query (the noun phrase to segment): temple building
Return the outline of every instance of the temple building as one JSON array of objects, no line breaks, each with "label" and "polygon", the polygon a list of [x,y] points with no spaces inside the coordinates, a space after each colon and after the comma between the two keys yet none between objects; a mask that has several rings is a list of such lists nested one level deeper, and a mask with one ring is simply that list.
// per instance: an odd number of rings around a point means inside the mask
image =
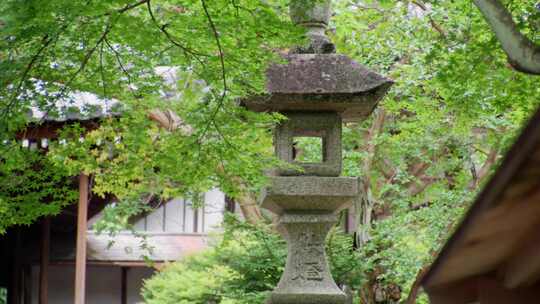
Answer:
[{"label": "temple building", "polygon": [[[228,210],[232,211],[230,202],[221,191],[214,189],[204,194],[204,207],[196,209],[189,200],[175,199],[163,204],[152,211],[135,218],[132,222],[136,235],[131,231],[123,231],[112,237],[103,234],[98,235],[92,227],[102,214],[100,211],[107,203],[101,199],[90,200],[86,233],[86,273],[84,277],[86,291],[85,303],[92,304],[113,303],[130,304],[141,303],[140,291],[144,279],[149,278],[163,263],[178,260],[188,255],[204,250],[209,244],[208,233],[219,232],[224,213]],[[60,215],[45,219],[29,227],[16,227],[0,238],[0,286],[8,288],[9,304],[45,303],[64,304],[73,303],[75,286],[77,223],[76,206],[73,205],[64,210]]]},{"label": "temple building", "polygon": [[[7,290],[8,304],[26,304],[35,303],[44,304],[83,303],[94,304],[113,303],[130,304],[141,303],[140,290],[144,279],[148,278],[164,263],[181,259],[186,256],[203,250],[209,246],[209,233],[219,232],[225,211],[235,212],[235,203],[216,188],[202,194],[203,202],[198,209],[190,200],[178,198],[162,203],[152,203],[152,211],[131,219],[133,230],[122,231],[113,236],[98,235],[93,226],[103,215],[105,206],[113,207],[117,200],[112,195],[102,198],[91,194],[91,178],[82,174],[69,178],[68,184],[79,191],[79,198],[77,203],[64,208],[60,214],[40,219],[31,225],[10,227],[4,235],[0,235],[0,289]],[[47,154],[48,142],[58,139],[58,131],[75,122],[87,131],[99,128],[101,118],[121,115],[117,101],[100,99],[95,94],[84,92],[75,92],[56,104],[61,115],[47,117],[37,109],[32,109],[31,118],[42,123],[31,124],[16,137],[26,149],[37,149]],[[160,68],[155,70],[160,76],[164,73],[175,74],[174,68]],[[165,80],[173,77],[165,75]]]}]

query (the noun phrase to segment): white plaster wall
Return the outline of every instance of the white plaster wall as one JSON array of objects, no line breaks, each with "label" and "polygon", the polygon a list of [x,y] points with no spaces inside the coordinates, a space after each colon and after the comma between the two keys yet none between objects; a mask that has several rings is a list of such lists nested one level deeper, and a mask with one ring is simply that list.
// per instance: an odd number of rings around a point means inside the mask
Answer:
[{"label": "white plaster wall", "polygon": [[184,204],[186,205],[185,212],[183,219],[185,222],[184,229],[183,233],[193,233],[194,231],[193,223],[194,221],[194,216],[193,203],[189,200],[184,200]]},{"label": "white plaster wall", "polygon": [[[173,199],[163,206],[160,207],[151,213],[134,223],[134,228],[139,231],[178,233],[206,233],[214,231],[220,227],[223,220],[223,216],[225,208],[225,194],[218,189],[214,189],[204,194],[204,207],[194,209],[191,201],[180,198]],[[196,213],[198,217],[197,229],[194,229],[194,217]]]},{"label": "white plaster wall", "polygon": [[178,232],[182,231],[183,227],[183,215],[184,209],[183,211],[184,200],[180,198],[177,198],[172,200],[165,205],[166,210],[165,215],[166,227],[166,231],[171,232]]},{"label": "white plaster wall", "polygon": [[156,209],[152,212],[146,216],[146,231],[156,232],[159,231],[163,231],[164,226],[163,219],[164,212],[164,208],[165,207],[161,206],[160,207]]},{"label": "white plaster wall", "polygon": [[[87,304],[121,304],[121,267],[116,267],[88,266],[87,270],[86,301]],[[72,304],[74,295],[74,278],[75,280],[74,266],[50,266],[49,273],[49,303],[54,304]],[[128,304],[135,304],[142,303],[142,299],[140,296],[140,290],[143,284],[143,280],[148,278],[153,274],[153,270],[150,268],[137,267],[139,268],[129,268],[127,276],[127,292]],[[32,304],[38,304],[39,266],[32,267]]]},{"label": "white plaster wall", "polygon": [[225,209],[225,194],[218,189],[213,189],[205,194],[205,202],[204,211],[205,215],[204,228],[204,233],[215,231],[221,227],[222,222]]}]

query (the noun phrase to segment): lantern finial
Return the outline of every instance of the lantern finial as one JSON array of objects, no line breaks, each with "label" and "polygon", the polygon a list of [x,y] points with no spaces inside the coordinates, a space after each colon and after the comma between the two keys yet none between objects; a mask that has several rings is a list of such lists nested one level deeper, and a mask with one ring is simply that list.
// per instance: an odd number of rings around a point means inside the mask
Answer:
[{"label": "lantern finial", "polygon": [[296,24],[306,28],[306,33],[309,39],[309,45],[296,48],[292,53],[307,53],[311,54],[316,53],[320,54],[335,53],[335,47],[326,34],[326,29],[328,25],[331,13],[331,0],[291,0],[290,5],[290,12],[291,20]]}]

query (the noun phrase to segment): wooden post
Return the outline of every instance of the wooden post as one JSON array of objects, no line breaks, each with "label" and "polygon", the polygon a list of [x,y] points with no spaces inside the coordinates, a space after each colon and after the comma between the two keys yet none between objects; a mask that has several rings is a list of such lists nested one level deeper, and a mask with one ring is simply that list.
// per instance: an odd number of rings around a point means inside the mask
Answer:
[{"label": "wooden post", "polygon": [[198,232],[198,214],[200,209],[198,208],[193,208],[193,232],[196,233]]},{"label": "wooden post", "polygon": [[[7,258],[8,281],[7,292],[7,304],[11,304],[15,303],[15,294],[14,290],[16,285],[14,278],[15,269],[14,264],[15,254],[11,249],[8,253]],[[11,231],[9,231],[7,237],[7,248],[13,248],[15,244],[15,237]]]},{"label": "wooden post", "polygon": [[127,276],[129,268],[127,267],[121,267],[121,304],[127,304]]},{"label": "wooden post", "polygon": [[21,228],[17,226],[16,230],[15,249],[15,253],[13,262],[14,270],[12,279],[14,284],[13,293],[14,291],[13,299],[14,303],[19,304],[21,303],[22,277],[21,258],[22,254],[21,233]]},{"label": "wooden post", "polygon": [[31,304],[32,302],[32,267],[31,265],[27,265],[24,269],[24,304]]},{"label": "wooden post", "polygon": [[76,253],[75,270],[75,293],[74,304],[84,304],[85,302],[86,269],[86,242],[87,222],[88,200],[88,190],[89,180],[87,175],[81,173],[79,177],[79,200],[78,204],[77,227]]},{"label": "wooden post", "polygon": [[50,259],[50,217],[45,217],[42,222],[42,233],[40,262],[39,285],[39,304],[48,304],[48,274]]}]

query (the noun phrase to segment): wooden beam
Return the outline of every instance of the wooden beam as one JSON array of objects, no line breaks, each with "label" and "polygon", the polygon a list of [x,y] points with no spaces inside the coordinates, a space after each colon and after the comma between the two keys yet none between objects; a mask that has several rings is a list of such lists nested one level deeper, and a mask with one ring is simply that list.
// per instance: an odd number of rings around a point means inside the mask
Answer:
[{"label": "wooden beam", "polygon": [[[14,264],[15,256],[15,252],[9,249],[7,257],[7,268],[8,272],[7,277],[8,277],[7,286],[7,304],[15,304],[15,293],[14,291],[16,286],[14,277],[15,275],[15,262]],[[13,232],[9,231],[7,235],[7,244],[6,248],[14,248],[16,241],[16,237]]]},{"label": "wooden beam", "polygon": [[230,197],[229,196],[225,196],[225,210],[226,212],[235,213],[235,204],[236,204],[234,200]]},{"label": "wooden beam", "polygon": [[478,281],[479,303],[486,304],[510,304],[533,303],[537,303],[540,296],[540,289],[538,284],[526,287],[522,287],[514,289],[508,289],[503,286],[503,282],[494,278],[486,278]]},{"label": "wooden beam", "polygon": [[13,303],[17,304],[21,303],[22,279],[22,269],[21,265],[22,247],[22,241],[21,228],[17,226],[15,231],[16,235],[15,239],[14,258],[13,262],[14,270],[12,278],[14,283],[13,293]]},{"label": "wooden beam", "polygon": [[45,217],[42,222],[41,248],[40,261],[39,286],[39,304],[48,304],[48,278],[50,259],[50,217]]},{"label": "wooden beam", "polygon": [[186,212],[187,208],[186,207],[187,201],[184,199],[182,199],[183,210],[182,217],[182,232],[186,233]]},{"label": "wooden beam", "polygon": [[[462,230],[461,241],[454,241],[453,248],[447,249],[445,260],[439,262],[437,273],[432,275],[426,285],[426,287],[446,284],[472,276],[493,272],[510,257],[516,254],[516,250],[521,249],[527,237],[540,220],[540,204],[537,203],[540,198],[540,190],[524,199],[506,201],[496,207],[487,210],[475,217],[475,221]],[[512,286],[518,283],[507,281],[508,286]],[[516,277],[516,281],[522,280]]]},{"label": "wooden beam", "polygon": [[127,304],[127,291],[128,293],[127,286],[127,276],[129,268],[127,267],[121,267],[121,304]]},{"label": "wooden beam", "polygon": [[[51,139],[57,139],[60,132],[64,127],[75,124],[75,122],[71,121],[61,122],[49,121],[42,124],[31,124],[23,130],[15,135],[16,138],[20,140],[24,139],[39,140],[44,138]],[[78,121],[76,122],[87,132],[97,129],[100,125],[99,119],[92,119],[94,120]]]},{"label": "wooden beam", "polygon": [[31,304],[32,302],[32,267],[31,265],[27,265],[24,269],[24,304]]},{"label": "wooden beam", "polygon": [[528,237],[524,238],[523,244],[522,248],[518,249],[514,255],[506,261],[503,269],[502,269],[504,280],[504,287],[509,288],[514,288],[527,285],[532,285],[536,282],[540,276],[540,235],[538,232],[540,228],[540,224],[538,224],[531,228],[528,233]]},{"label": "wooden beam", "polygon": [[438,286],[434,288],[430,288],[425,290],[429,296],[430,304],[463,304],[472,303],[478,299],[478,295],[477,288],[479,277],[473,277],[455,283]]},{"label": "wooden beam", "polygon": [[[151,267],[156,268],[159,266],[165,265],[167,263],[164,261],[153,261],[150,266],[148,262],[142,261],[87,261],[87,266],[104,267],[128,267],[147,268]],[[49,265],[71,267],[76,263],[73,261],[63,260],[65,261],[54,261]]]},{"label": "wooden beam", "polygon": [[201,208],[193,208],[193,233],[197,233],[198,231],[198,216],[200,209]]},{"label": "wooden beam", "polygon": [[77,230],[75,272],[75,293],[74,304],[84,304],[86,292],[85,293],[86,281],[86,242],[87,222],[89,182],[88,176],[82,173],[79,175],[79,201],[78,205]]}]

